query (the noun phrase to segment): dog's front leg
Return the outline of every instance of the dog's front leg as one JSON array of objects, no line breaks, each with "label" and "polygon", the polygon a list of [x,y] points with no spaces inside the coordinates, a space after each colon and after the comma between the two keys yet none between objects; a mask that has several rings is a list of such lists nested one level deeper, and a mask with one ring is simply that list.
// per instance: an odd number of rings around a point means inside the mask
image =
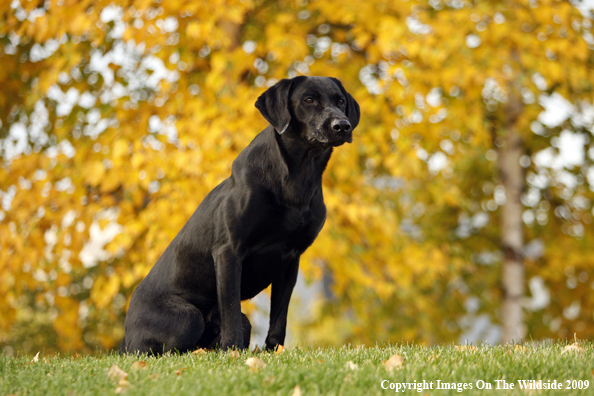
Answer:
[{"label": "dog's front leg", "polygon": [[218,299],[218,303],[221,319],[221,341],[220,346],[222,350],[233,348],[243,348],[243,344],[240,289],[241,277],[241,268],[242,264],[238,255],[229,247],[223,247],[213,254],[215,268]]},{"label": "dog's front leg", "polygon": [[266,349],[274,349],[278,345],[283,345],[286,335],[286,331],[288,308],[293,289],[297,281],[299,262],[298,256],[290,262],[287,268],[279,278],[272,282],[271,299],[270,326],[268,334],[265,343]]}]

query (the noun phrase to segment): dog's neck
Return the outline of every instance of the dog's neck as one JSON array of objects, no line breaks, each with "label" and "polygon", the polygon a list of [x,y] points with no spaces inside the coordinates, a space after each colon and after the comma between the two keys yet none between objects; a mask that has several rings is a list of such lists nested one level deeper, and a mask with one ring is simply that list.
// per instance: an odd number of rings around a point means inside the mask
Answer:
[{"label": "dog's neck", "polygon": [[[254,177],[258,177],[265,186],[274,192],[274,196],[280,199],[279,203],[302,208],[309,206],[314,195],[321,191],[322,175],[332,153],[332,147],[326,147],[316,146],[302,140],[288,130],[280,135],[270,126],[262,131],[238,157],[234,163],[232,174],[250,171]],[[246,164],[245,168],[236,168],[235,163],[241,158],[242,162]]]},{"label": "dog's neck", "polygon": [[274,165],[283,168],[278,170],[282,177],[280,178],[281,184],[273,183],[270,188],[279,189],[277,196],[282,197],[283,203],[297,207],[304,207],[309,205],[313,197],[321,188],[322,176],[332,152],[332,147],[326,147],[316,146],[302,139],[290,130],[285,131],[282,135],[277,133],[272,126],[261,132],[269,135],[267,141],[275,146],[269,147],[270,159]]},{"label": "dog's neck", "polygon": [[287,165],[290,177],[297,177],[302,173],[310,171],[310,168],[316,168],[315,174],[309,174],[308,177],[318,177],[320,178],[328,162],[332,152],[332,147],[327,147],[316,145],[306,141],[301,137],[293,134],[291,130],[288,130],[282,134],[274,133],[275,139],[278,145],[283,160]]},{"label": "dog's neck", "polygon": [[291,130],[286,131],[281,136],[275,130],[271,131],[274,135],[281,159],[279,158],[286,166],[285,176],[282,185],[282,196],[285,203],[294,206],[301,207],[309,205],[313,197],[322,187],[322,175],[330,158],[332,151],[332,147],[327,147],[317,146],[305,141]]}]

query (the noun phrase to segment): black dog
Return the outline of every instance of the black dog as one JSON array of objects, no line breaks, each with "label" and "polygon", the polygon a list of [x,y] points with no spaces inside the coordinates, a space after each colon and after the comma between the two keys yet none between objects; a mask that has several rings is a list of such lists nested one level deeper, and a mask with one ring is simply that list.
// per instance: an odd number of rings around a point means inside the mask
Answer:
[{"label": "black dog", "polygon": [[251,325],[241,310],[240,301],[252,298],[272,283],[270,325],[265,348],[272,349],[284,342],[289,301],[297,278],[300,255],[312,244],[325,222],[326,212],[322,192],[322,175],[334,147],[352,141],[352,131],[358,124],[360,115],[359,106],[337,79],[320,77],[298,77],[280,81],[259,97],[255,105],[271,125],[258,134],[248,147],[241,152],[232,165],[232,175],[209,193],[132,295],[125,325],[125,336],[119,352],[137,352],[159,353],[175,350],[183,352],[200,347],[247,348],[249,344]]}]

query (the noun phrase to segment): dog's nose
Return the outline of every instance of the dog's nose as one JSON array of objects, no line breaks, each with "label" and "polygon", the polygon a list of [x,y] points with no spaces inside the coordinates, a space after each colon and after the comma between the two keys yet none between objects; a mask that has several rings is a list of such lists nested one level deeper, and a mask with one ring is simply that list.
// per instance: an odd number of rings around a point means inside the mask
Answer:
[{"label": "dog's nose", "polygon": [[337,119],[332,121],[331,126],[336,132],[346,132],[350,131],[351,127],[351,125],[348,120],[344,119]]}]

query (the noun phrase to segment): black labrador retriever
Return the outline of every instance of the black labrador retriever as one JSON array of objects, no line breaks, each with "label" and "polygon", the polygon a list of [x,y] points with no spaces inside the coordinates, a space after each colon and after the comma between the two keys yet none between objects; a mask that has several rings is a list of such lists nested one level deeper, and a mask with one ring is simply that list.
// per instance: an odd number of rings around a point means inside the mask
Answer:
[{"label": "black labrador retriever", "polygon": [[312,244],[325,222],[326,214],[322,191],[322,175],[334,148],[352,140],[352,132],[359,122],[360,112],[358,104],[336,78],[300,77],[282,80],[263,93],[254,104],[271,125],[258,134],[233,162],[231,175],[208,194],[133,294],[125,322],[125,336],[118,351],[158,354],[169,351],[186,351],[198,348],[248,348],[251,328],[248,318],[241,311],[240,301],[252,298],[272,283],[269,331],[265,343],[268,350],[284,343],[289,302],[297,278],[300,255]]}]

